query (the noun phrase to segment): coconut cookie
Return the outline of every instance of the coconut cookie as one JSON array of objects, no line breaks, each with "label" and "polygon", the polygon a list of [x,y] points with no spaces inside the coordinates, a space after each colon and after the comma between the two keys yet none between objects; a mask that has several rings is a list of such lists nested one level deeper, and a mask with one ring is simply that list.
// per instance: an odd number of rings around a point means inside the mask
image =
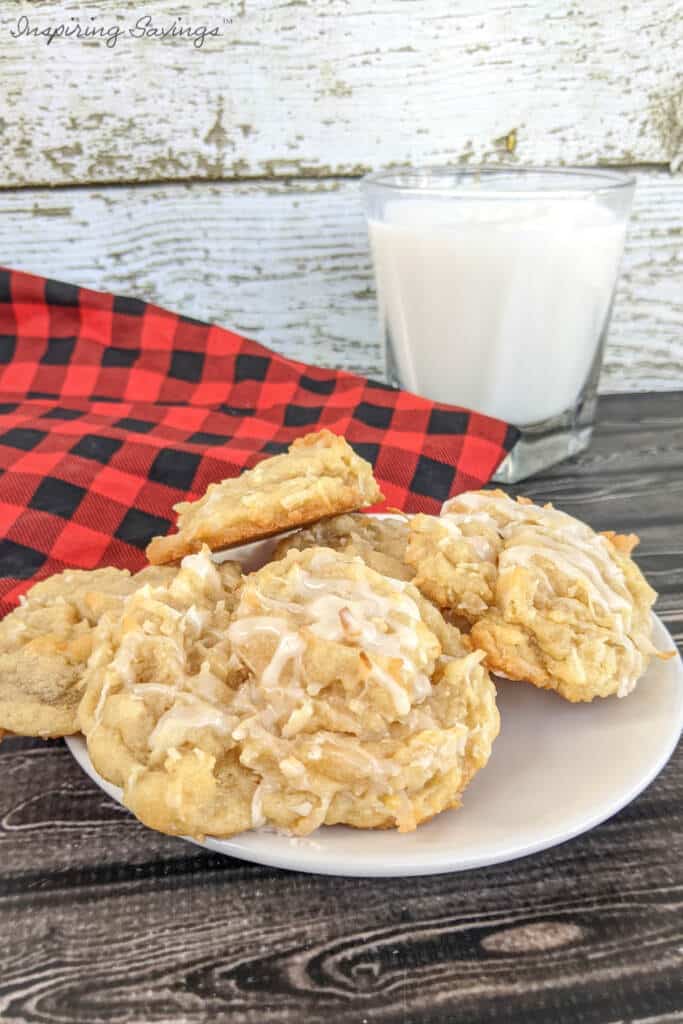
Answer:
[{"label": "coconut cookie", "polygon": [[588,701],[615,693],[622,697],[632,690],[653,655],[651,608],[656,596],[629,555],[638,538],[596,533],[586,524],[548,505],[539,507],[523,497],[515,501],[500,491],[467,492],[445,503],[440,517],[417,516],[412,520],[406,560],[416,568],[416,585],[440,605],[470,622],[472,644],[486,652],[489,669],[555,691],[569,701]]},{"label": "coconut cookie", "polygon": [[38,583],[22,597],[20,606],[0,621],[0,729],[27,736],[58,737],[77,731],[76,712],[82,693],[80,683],[91,651],[94,627],[104,613],[116,614],[122,607],[124,598],[144,583],[164,577],[170,570],[150,567],[133,576],[126,570],[107,568],[88,571],[68,570]]},{"label": "coconut cookie", "polygon": [[325,430],[295,440],[287,453],[267,459],[238,477],[209,485],[203,497],[194,502],[182,502],[174,506],[178,519],[178,533],[169,536],[154,538],[146,550],[151,563],[164,563],[176,560],[206,544],[213,550],[236,545],[315,522],[322,517],[355,510],[382,500],[382,495],[374,479],[370,464],[355,454],[343,437]]},{"label": "coconut cookie", "polygon": [[486,763],[499,726],[494,687],[482,664],[482,658],[411,585],[379,575],[360,559],[325,548],[291,551],[280,561],[271,563],[246,578],[229,635],[235,654],[249,674],[232,703],[240,722],[232,734],[240,746],[240,763],[260,777],[252,805],[252,825],[268,823],[296,834],[308,834],[322,824],[342,823],[361,828],[397,827],[406,832],[444,809],[458,805],[462,791],[473,774]]},{"label": "coconut cookie", "polygon": [[245,673],[231,656],[228,628],[242,574],[234,563],[213,564],[207,548],[184,559],[181,566],[162,586],[145,586],[130,597],[119,620],[105,619],[101,622],[86,678],[86,689],[78,714],[93,765],[104,778],[122,788],[124,802],[142,822],[160,831],[197,837],[229,835],[251,827],[251,800],[258,780],[239,764],[232,733],[238,721],[231,711],[234,689]]},{"label": "coconut cookie", "polygon": [[411,580],[414,574],[412,568],[406,564],[405,555],[409,532],[407,517],[377,518],[358,513],[353,513],[329,518],[284,538],[278,545],[275,552],[275,558],[281,558],[291,549],[304,550],[309,547],[320,546],[329,547],[348,555],[357,555],[370,567],[381,574],[402,580]]}]

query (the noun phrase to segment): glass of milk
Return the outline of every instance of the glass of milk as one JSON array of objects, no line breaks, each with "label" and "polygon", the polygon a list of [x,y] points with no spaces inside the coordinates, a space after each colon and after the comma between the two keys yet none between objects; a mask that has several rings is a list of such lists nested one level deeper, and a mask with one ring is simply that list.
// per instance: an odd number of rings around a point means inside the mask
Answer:
[{"label": "glass of milk", "polygon": [[585,448],[590,442],[600,367],[635,183],[632,177],[607,171],[485,168],[474,170],[428,167],[381,173],[365,177],[363,185],[389,378],[393,383],[434,400],[459,405],[506,420],[521,429],[521,438],[494,478],[512,483]]}]

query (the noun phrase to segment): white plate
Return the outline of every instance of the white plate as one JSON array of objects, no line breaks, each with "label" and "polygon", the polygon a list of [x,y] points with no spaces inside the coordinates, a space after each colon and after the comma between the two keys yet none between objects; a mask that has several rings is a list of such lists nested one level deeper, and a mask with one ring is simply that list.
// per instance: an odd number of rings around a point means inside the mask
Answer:
[{"label": "white plate", "polygon": [[[464,870],[516,859],[564,842],[604,821],[634,799],[658,774],[671,756],[683,728],[683,664],[679,656],[666,662],[655,660],[632,694],[622,700],[615,697],[573,706],[555,695],[524,684],[498,680],[501,731],[489,762],[466,790],[460,810],[446,812],[409,834],[388,831],[360,831],[340,826],[322,828],[308,838],[292,838],[264,830],[247,833],[230,840],[206,839],[204,847],[229,856],[281,868],[345,876],[410,876]],[[85,772],[108,794],[121,803],[121,791],[102,779],[92,767],[83,736],[67,737],[68,748]],[[265,541],[229,552],[251,570],[267,559],[275,542]],[[654,640],[661,650],[673,649],[673,641],[660,621],[655,619]]]}]

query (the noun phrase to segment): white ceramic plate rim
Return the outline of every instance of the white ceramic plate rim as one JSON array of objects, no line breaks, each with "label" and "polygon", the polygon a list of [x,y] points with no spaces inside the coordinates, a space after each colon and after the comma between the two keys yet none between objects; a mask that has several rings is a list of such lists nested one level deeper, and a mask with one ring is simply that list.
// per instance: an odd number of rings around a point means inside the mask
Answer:
[{"label": "white ceramic plate rim", "polygon": [[[209,838],[199,845],[214,852],[268,866],[314,873],[355,877],[398,877],[463,871],[509,861],[535,853],[571,839],[603,822],[628,804],[651,783],[668,761],[676,746],[683,727],[683,663],[678,655],[667,662],[653,662],[633,694],[624,700],[632,701],[648,685],[667,688],[658,695],[662,708],[657,712],[656,723],[661,735],[656,745],[631,774],[630,782],[620,785],[618,779],[610,791],[581,810],[544,829],[529,842],[510,835],[509,840],[486,845],[473,855],[462,855],[455,844],[437,841],[434,849],[423,850],[414,861],[392,853],[397,833],[357,831],[340,826],[320,829],[310,837],[294,838],[270,830],[258,830],[225,840]],[[81,767],[99,787],[117,802],[122,803],[121,791],[98,775],[90,761],[84,737],[78,735],[66,738],[70,752]],[[555,694],[541,693],[526,685],[501,682],[498,686],[524,687],[524,701],[535,700],[539,703],[528,705],[544,719],[540,701],[561,701]],[[468,812],[467,794],[478,783],[476,778],[466,793],[462,808],[445,812],[417,831],[433,828],[435,822],[455,822]],[[661,650],[674,647],[673,640],[659,619],[655,618],[653,639]],[[250,561],[272,546],[273,541],[257,543],[230,553],[233,558],[242,550]],[[590,709],[598,704],[615,706],[616,697],[584,706]],[[353,853],[348,850],[349,833],[352,837]]]}]

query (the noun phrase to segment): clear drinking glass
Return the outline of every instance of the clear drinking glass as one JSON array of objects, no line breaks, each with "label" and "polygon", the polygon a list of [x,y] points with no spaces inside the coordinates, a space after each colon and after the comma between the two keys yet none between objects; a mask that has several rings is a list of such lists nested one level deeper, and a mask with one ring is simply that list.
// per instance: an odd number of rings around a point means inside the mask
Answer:
[{"label": "clear drinking glass", "polygon": [[591,436],[599,374],[635,182],[626,174],[587,170],[424,167],[370,175],[362,180],[389,380],[433,400],[465,406],[508,421],[521,429],[521,439],[499,468],[495,480],[513,483],[586,448]]}]

